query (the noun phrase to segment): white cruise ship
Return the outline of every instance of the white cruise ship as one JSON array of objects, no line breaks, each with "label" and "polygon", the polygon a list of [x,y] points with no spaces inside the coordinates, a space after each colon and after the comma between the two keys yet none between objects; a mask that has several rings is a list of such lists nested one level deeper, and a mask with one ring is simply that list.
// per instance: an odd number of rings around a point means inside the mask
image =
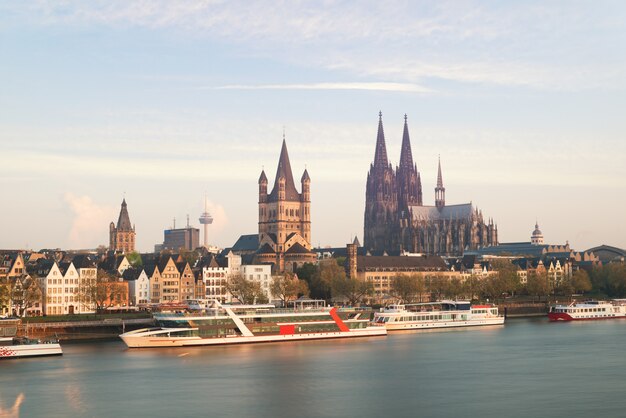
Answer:
[{"label": "white cruise ship", "polygon": [[196,346],[269,342],[276,342],[321,339],[381,336],[387,335],[386,329],[369,325],[369,313],[352,309],[348,310],[327,307],[299,309],[277,308],[273,305],[223,305],[214,300],[212,307],[198,312],[154,313],[158,328],[141,329],[124,333],[119,336],[129,348]]},{"label": "white cruise ship", "polygon": [[388,331],[460,327],[482,326],[489,325],[503,325],[505,318],[498,314],[498,308],[493,305],[473,305],[468,301],[441,301],[437,302],[389,305],[380,312],[375,313],[373,320],[373,325],[384,326]]},{"label": "white cruise ship", "polygon": [[60,344],[56,341],[42,341],[38,339],[34,339],[25,337],[16,337],[17,333],[17,329],[20,323],[20,319],[0,319],[0,359],[27,357],[55,355],[62,355],[62,350]]},{"label": "white cruise ship", "polygon": [[551,306],[548,315],[550,321],[565,321],[588,320],[593,320],[626,318],[626,300],[614,300],[612,301],[596,301],[574,302],[568,305],[559,305]]}]

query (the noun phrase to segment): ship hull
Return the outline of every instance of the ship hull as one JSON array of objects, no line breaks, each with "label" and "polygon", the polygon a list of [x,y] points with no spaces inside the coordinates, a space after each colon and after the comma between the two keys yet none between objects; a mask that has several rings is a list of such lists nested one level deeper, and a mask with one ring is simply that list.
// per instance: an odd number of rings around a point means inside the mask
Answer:
[{"label": "ship hull", "polygon": [[0,346],[0,359],[33,357],[42,356],[47,356],[62,355],[62,350],[60,344],[56,343],[47,343],[43,344],[37,344],[15,345]]},{"label": "ship hull", "polygon": [[626,319],[626,315],[612,316],[581,317],[573,316],[567,313],[557,313],[549,312],[548,317],[551,322],[564,321],[579,321],[598,320],[621,319]]},{"label": "ship hull", "polygon": [[384,324],[388,331],[412,330],[427,329],[448,328],[469,327],[484,326],[503,325],[505,321],[505,317],[496,317],[494,318],[489,318],[466,321],[452,321],[430,322],[411,322],[389,323]]},{"label": "ship hull", "polygon": [[[387,330],[382,327],[371,327],[367,328],[344,331],[317,333],[308,333],[284,335],[270,335],[238,336],[203,338],[195,336],[187,337],[171,337],[153,336],[129,333],[120,335],[120,337],[129,348],[146,348],[169,347],[200,346],[206,346],[261,343],[312,340],[364,337],[384,336],[387,335]],[[172,329],[173,333],[177,329]]]}]

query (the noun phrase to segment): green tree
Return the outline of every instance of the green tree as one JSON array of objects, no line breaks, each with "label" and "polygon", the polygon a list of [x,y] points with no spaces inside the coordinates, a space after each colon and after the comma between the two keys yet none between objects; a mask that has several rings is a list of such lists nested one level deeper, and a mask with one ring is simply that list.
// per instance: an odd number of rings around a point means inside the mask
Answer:
[{"label": "green tree", "polygon": [[279,298],[283,302],[283,306],[287,306],[288,302],[297,298],[302,295],[308,295],[309,291],[307,283],[303,280],[298,279],[298,277],[292,273],[286,273],[283,275],[277,275],[273,276],[273,280],[270,287],[272,295]]},{"label": "green tree", "polygon": [[548,281],[547,273],[545,271],[540,273],[533,271],[529,273],[527,279],[526,287],[528,294],[532,296],[537,297],[538,301],[541,301],[541,297],[545,295],[546,299],[550,292],[550,287]]},{"label": "green tree", "polygon": [[37,303],[42,303],[42,292],[39,279],[28,275],[23,275],[15,279],[13,286],[11,286],[11,302],[14,309],[15,309],[18,316],[25,316],[28,309],[32,307]]},{"label": "green tree", "polygon": [[589,275],[585,270],[580,269],[573,273],[571,280],[573,288],[575,292],[583,294],[592,290],[592,284]]},{"label": "green tree", "polygon": [[412,302],[419,297],[421,302],[421,297],[424,290],[424,280],[422,276],[417,274],[408,275],[400,274],[392,278],[391,285],[391,294],[399,299],[404,303],[408,303]]},{"label": "green tree", "polygon": [[492,269],[496,272],[495,276],[491,276],[499,283],[492,283],[492,286],[501,290],[501,294],[493,295],[494,298],[498,298],[506,293],[510,295],[513,295],[520,289],[521,285],[520,279],[518,273],[518,267],[509,260],[507,259],[496,259],[491,263]]},{"label": "green tree", "polygon": [[141,256],[138,252],[134,251],[133,252],[127,253],[126,256],[127,259],[131,265],[132,266],[138,268],[142,266],[143,262]]},{"label": "green tree", "polygon": [[346,278],[344,273],[344,277],[336,277],[332,279],[331,288],[331,292],[333,299],[342,299],[347,301],[349,305],[355,306],[362,303],[364,299],[373,295],[374,288],[371,282],[359,280],[355,278]]},{"label": "green tree", "polygon": [[[295,271],[300,279],[305,281],[308,285],[310,297],[318,299],[330,300],[331,296],[330,291],[330,281],[329,277],[331,274],[327,272],[324,273],[324,279],[322,279],[321,268],[314,264],[310,263],[306,263]],[[321,263],[322,267],[327,263]],[[334,266],[329,268],[333,270]]]},{"label": "green tree", "polygon": [[236,275],[229,278],[226,283],[225,288],[231,295],[242,303],[246,304],[261,303],[267,302],[267,298],[261,287],[259,282],[247,280],[242,275]]}]

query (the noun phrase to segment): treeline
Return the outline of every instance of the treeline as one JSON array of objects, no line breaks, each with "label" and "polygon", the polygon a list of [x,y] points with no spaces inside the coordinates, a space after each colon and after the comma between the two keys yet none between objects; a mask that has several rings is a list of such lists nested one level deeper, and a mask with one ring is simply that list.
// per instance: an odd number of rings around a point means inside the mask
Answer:
[{"label": "treeline", "polygon": [[522,281],[517,269],[509,260],[498,260],[492,264],[494,273],[485,277],[471,276],[465,280],[457,279],[444,279],[419,275],[399,275],[393,278],[391,284],[390,294],[405,302],[419,302],[428,300],[455,299],[472,299],[496,301],[511,296],[526,296],[536,301],[544,301],[551,297],[571,297],[575,295],[602,298],[621,298],[626,297],[626,266],[622,264],[610,264],[592,269],[590,273],[581,269],[576,271],[569,277],[559,277],[557,281],[546,272],[530,272],[525,282]]}]

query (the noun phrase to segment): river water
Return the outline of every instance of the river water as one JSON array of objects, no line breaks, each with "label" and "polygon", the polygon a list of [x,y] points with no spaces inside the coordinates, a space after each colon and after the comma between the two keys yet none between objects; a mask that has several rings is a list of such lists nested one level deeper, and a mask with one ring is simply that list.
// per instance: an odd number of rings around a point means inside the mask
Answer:
[{"label": "river water", "polygon": [[20,417],[396,417],[626,417],[626,320],[575,323],[549,323],[546,318],[508,320],[505,326],[484,328],[394,333],[386,337],[337,341],[318,341],[201,348],[127,350],[121,342],[65,344],[63,357],[0,361],[0,411],[6,412],[23,393]]}]

